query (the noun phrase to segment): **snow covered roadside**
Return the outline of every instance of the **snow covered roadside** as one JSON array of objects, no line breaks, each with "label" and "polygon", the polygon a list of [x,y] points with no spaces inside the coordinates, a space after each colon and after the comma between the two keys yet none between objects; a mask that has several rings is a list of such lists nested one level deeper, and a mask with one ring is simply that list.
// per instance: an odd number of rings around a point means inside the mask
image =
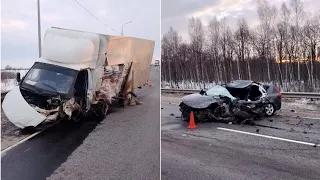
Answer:
[{"label": "snow covered roadside", "polygon": [[4,93],[9,91],[14,87],[18,85],[17,81],[15,80],[17,79],[4,79],[6,80],[2,80],[1,83],[1,93]]},{"label": "snow covered roadside", "polygon": [[302,98],[283,98],[282,101],[282,107],[285,107],[287,109],[293,109],[304,110],[319,111],[320,113],[320,100],[318,99],[314,100]]},{"label": "snow covered roadside", "polygon": [[[18,85],[17,81],[16,81],[15,77],[17,73],[20,72],[21,78],[27,74],[28,70],[1,70],[2,79],[1,82],[1,93],[4,93],[9,91],[14,87]],[[6,74],[6,73],[10,73],[10,74]],[[3,76],[7,76],[7,77],[3,77]],[[12,77],[13,75],[14,77]],[[9,75],[9,78],[8,76]]]}]

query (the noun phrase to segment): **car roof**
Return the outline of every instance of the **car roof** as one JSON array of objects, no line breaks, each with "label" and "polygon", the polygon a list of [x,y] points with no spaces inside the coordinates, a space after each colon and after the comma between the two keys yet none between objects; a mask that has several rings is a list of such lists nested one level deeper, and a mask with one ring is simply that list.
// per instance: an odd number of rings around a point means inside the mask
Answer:
[{"label": "car roof", "polygon": [[251,85],[254,81],[250,80],[236,80],[234,81],[233,81],[226,85],[227,88],[238,88],[242,89],[240,88],[245,88]]}]

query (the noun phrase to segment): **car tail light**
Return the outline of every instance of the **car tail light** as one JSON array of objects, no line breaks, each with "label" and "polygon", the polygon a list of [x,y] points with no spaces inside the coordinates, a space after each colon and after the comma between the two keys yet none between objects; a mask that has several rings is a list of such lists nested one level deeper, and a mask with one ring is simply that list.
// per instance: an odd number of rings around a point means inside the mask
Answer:
[{"label": "car tail light", "polygon": [[276,89],[278,93],[278,97],[282,98],[282,95],[280,90],[276,85],[275,88]]}]

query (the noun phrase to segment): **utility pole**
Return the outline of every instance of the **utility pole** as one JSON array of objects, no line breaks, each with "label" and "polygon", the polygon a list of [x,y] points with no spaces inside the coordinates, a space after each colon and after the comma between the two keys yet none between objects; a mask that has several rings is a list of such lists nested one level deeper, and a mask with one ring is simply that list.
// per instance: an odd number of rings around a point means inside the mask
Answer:
[{"label": "utility pole", "polygon": [[122,37],[123,35],[123,29],[124,25],[131,23],[133,21],[130,21],[122,25],[121,34]]},{"label": "utility pole", "polygon": [[38,20],[38,44],[39,58],[41,57],[41,32],[40,17],[40,0],[37,0],[37,6]]}]

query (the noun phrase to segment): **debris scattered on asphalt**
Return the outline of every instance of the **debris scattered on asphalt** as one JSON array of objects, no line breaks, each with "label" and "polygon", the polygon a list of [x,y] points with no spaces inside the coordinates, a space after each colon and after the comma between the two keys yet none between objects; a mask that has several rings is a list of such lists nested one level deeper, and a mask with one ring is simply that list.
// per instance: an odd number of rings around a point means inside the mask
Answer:
[{"label": "debris scattered on asphalt", "polygon": [[170,116],[174,116],[173,112],[172,114],[171,112]]},{"label": "debris scattered on asphalt", "polygon": [[21,133],[20,129],[19,131],[15,131],[14,134],[14,135],[18,135],[17,136],[21,134]]},{"label": "debris scattered on asphalt", "polygon": [[293,125],[297,125],[302,121],[299,119],[291,119],[287,121],[288,124]]},{"label": "debris scattered on asphalt", "polygon": [[304,134],[307,134],[307,131],[303,131]]},{"label": "debris scattered on asphalt", "polygon": [[182,136],[185,136],[183,137],[188,136],[186,134],[182,134]]},{"label": "debris scattered on asphalt", "polygon": [[292,109],[291,112],[295,112],[296,111]]},{"label": "debris scattered on asphalt", "polygon": [[273,119],[271,119],[268,121],[273,122]]},{"label": "debris scattered on asphalt", "polygon": [[181,116],[177,116],[174,118],[181,118]]},{"label": "debris scattered on asphalt", "polygon": [[227,123],[230,124],[234,124],[231,122]]},{"label": "debris scattered on asphalt", "polygon": [[313,147],[317,147],[317,143],[316,145],[315,143]]},{"label": "debris scattered on asphalt", "polygon": [[163,109],[162,107],[161,109]]},{"label": "debris scattered on asphalt", "polygon": [[292,129],[291,127],[290,132],[294,132],[295,131],[293,127]]},{"label": "debris scattered on asphalt", "polygon": [[258,129],[256,129],[256,131],[258,134],[260,130]]}]

